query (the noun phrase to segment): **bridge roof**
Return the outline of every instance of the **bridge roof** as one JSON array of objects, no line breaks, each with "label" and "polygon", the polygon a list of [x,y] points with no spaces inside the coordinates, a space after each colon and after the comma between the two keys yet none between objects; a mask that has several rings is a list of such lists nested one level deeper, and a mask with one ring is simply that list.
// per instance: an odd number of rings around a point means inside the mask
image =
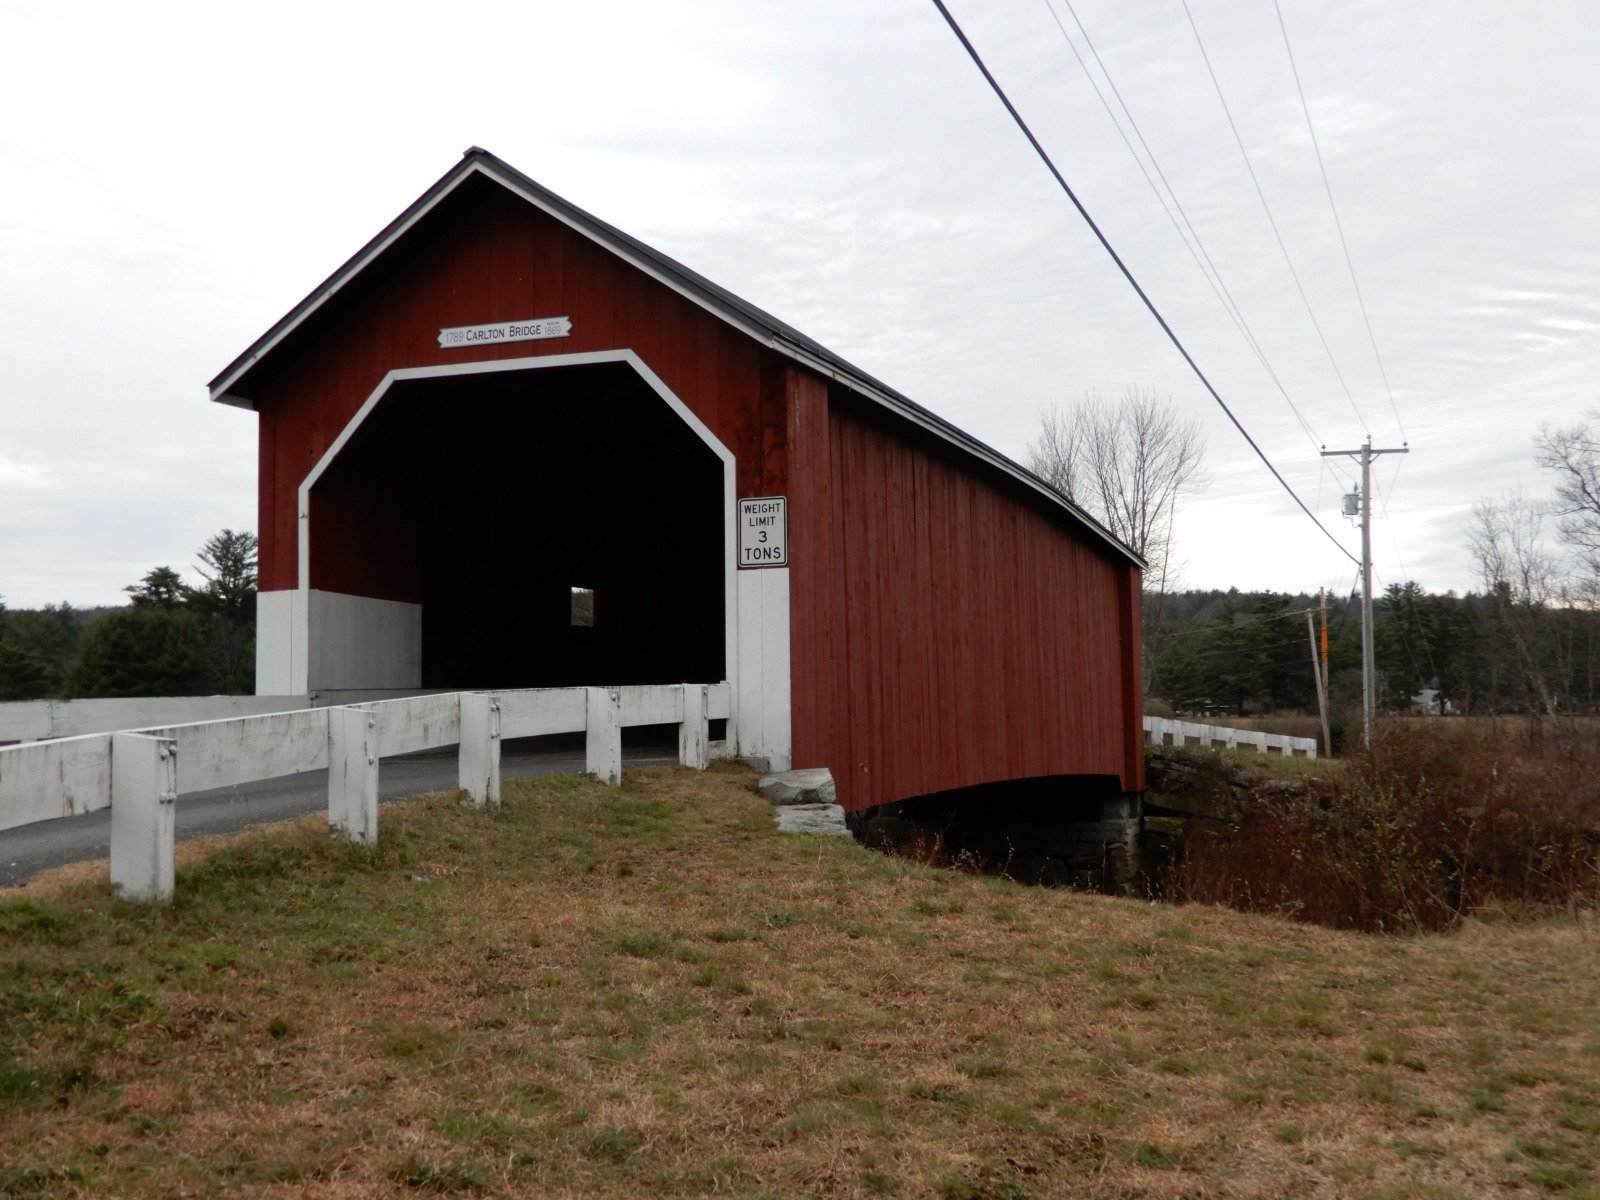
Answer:
[{"label": "bridge roof", "polygon": [[568,202],[485,149],[471,147],[456,165],[209,382],[211,400],[253,409],[254,403],[243,393],[250,375],[289,337],[446,198],[474,176],[487,177],[770,348],[838,382],[1011,478],[1048,502],[1066,511],[1101,540],[1111,552],[1142,569],[1145,561],[1099,522],[1030,470],[853,365],[797,329],[650,246]]}]

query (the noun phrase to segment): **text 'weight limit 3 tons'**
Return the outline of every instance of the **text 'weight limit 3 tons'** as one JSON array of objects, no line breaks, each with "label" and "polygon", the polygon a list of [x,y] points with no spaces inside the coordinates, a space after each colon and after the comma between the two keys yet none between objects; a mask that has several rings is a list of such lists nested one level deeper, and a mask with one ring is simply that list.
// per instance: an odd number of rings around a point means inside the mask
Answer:
[{"label": "text 'weight limit 3 tons'", "polygon": [[787,565],[787,501],[785,497],[758,497],[739,499],[739,553],[738,564],[740,568],[781,567]]}]

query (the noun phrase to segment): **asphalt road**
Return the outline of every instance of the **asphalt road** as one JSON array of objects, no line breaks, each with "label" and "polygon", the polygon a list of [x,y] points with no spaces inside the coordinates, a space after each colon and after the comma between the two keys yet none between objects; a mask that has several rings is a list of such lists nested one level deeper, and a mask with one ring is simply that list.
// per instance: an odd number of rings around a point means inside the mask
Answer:
[{"label": "asphalt road", "polygon": [[[226,833],[327,810],[326,771],[314,771],[212,791],[180,795],[176,805],[177,839],[182,840]],[[0,888],[18,887],[41,871],[66,864],[109,857],[110,809],[83,816],[40,822],[0,832]],[[382,760],[379,776],[380,804],[458,785],[456,752],[452,750]],[[508,741],[502,748],[502,779],[521,778],[550,774],[582,772],[585,766],[583,748],[531,747]],[[624,765],[634,767],[676,762],[676,747],[649,746],[624,750]]]}]

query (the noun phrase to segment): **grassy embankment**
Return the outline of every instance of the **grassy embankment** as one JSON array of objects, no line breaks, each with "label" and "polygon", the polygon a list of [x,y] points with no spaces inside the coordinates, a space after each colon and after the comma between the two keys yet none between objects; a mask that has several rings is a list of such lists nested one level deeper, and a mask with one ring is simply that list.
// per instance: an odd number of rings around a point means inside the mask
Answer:
[{"label": "grassy embankment", "polygon": [[1533,927],[1470,924],[1454,935],[1380,939],[1201,907],[1171,908],[940,871],[836,841],[777,835],[746,770],[726,764],[701,777],[670,768],[629,774],[620,792],[570,778],[509,784],[502,812],[461,810],[449,796],[384,810],[383,846],[371,852],[337,843],[311,823],[245,836],[180,871],[177,904],[165,911],[115,903],[98,882],[45,884],[0,906],[0,1195],[401,1195],[519,1191],[535,1195],[1274,1196],[1407,1197],[1596,1195],[1600,1136],[1600,931],[1588,916]]}]

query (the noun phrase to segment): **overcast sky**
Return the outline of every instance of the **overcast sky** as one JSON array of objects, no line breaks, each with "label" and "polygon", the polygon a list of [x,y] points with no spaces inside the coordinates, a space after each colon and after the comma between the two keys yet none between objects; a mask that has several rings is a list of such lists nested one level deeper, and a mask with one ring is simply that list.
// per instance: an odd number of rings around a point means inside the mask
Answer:
[{"label": "overcast sky", "polygon": [[[255,527],[255,417],[206,401],[205,382],[475,144],[782,318],[1002,451],[1021,459],[1043,406],[1133,384],[1156,388],[1204,425],[1211,484],[1180,516],[1178,550],[1189,586],[1349,590],[1356,569],[1285,496],[1186,368],[1041,166],[928,0],[680,0],[490,4],[0,2],[0,415],[0,594],[10,606],[107,603],[156,563],[190,571],[196,548],[217,529]],[[1181,0],[1073,0],[1089,37],[1309,434],[1213,293],[1112,124],[1055,19],[1093,63],[1065,0],[950,0],[952,9],[1119,251],[1234,410],[1299,493],[1349,549],[1359,541],[1338,510],[1351,473],[1333,474],[1316,448],[1411,442],[1412,454],[1379,460],[1375,552],[1381,582],[1412,578],[1435,590],[1474,586],[1463,530],[1472,502],[1518,482],[1542,491],[1530,445],[1542,422],[1569,423],[1600,402],[1599,4],[1415,0],[1280,1],[1394,404],[1384,386],[1337,237],[1272,0],[1188,0],[1194,19],[1345,389],[1307,314],[1217,97]]]}]

